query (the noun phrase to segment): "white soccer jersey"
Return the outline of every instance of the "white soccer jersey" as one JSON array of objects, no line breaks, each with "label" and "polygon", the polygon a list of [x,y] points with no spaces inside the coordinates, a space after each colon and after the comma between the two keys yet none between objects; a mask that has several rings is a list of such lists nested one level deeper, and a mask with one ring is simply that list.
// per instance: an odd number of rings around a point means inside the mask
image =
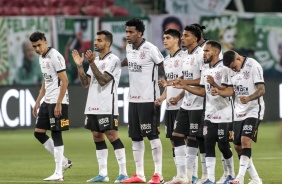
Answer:
[{"label": "white soccer jersey", "polygon": [[[44,100],[46,103],[53,104],[57,103],[58,97],[59,97],[61,81],[58,77],[58,73],[65,71],[66,69],[65,61],[63,57],[57,50],[53,48],[49,48],[47,52],[43,55],[39,57],[39,62],[42,74],[44,79],[46,92],[45,93],[45,98]],[[63,99],[62,104],[69,104],[69,101],[68,90],[67,90]]]},{"label": "white soccer jersey", "polygon": [[[180,48],[173,56],[168,55],[164,60],[164,62],[163,64],[166,77],[166,81],[170,81],[182,76],[182,58],[184,51],[183,52]],[[182,103],[182,99],[178,101],[179,102],[175,105],[172,105],[169,101],[170,98],[175,97],[181,93],[184,90],[175,88],[172,86],[167,86],[166,88],[167,92],[166,101],[166,110],[175,110],[179,109]]]},{"label": "white soccer jersey", "polygon": [[214,79],[214,82],[219,86],[223,85],[228,86],[228,68],[224,66],[222,60],[220,60],[212,67],[211,68],[210,64],[206,64],[202,67],[202,71],[201,76],[200,85],[205,88],[206,93],[205,120],[209,120],[213,123],[225,123],[232,122],[232,116],[233,112],[232,105],[232,97],[227,97],[225,98],[219,95],[215,96],[212,96],[210,91],[212,87],[207,81],[207,76],[211,75]]},{"label": "white soccer jersey", "polygon": [[129,81],[129,92],[128,101],[137,103],[148,102],[154,102],[156,98],[159,98],[160,94],[159,88],[157,83],[158,77],[158,68],[157,64],[160,64],[164,59],[158,48],[149,42],[144,39],[141,44],[137,49],[133,49],[133,44],[128,44],[126,48],[126,56],[128,61]]},{"label": "white soccer jersey", "polygon": [[[186,50],[183,55],[182,64],[182,71],[184,79],[185,80],[192,80],[197,79],[201,77],[201,69],[204,62],[203,59],[203,49],[198,46],[193,49],[191,53],[190,53]],[[198,110],[203,109],[203,102],[204,98],[193,94],[185,90],[185,94],[182,105],[180,106],[184,109],[189,110]]]},{"label": "white soccer jersey", "polygon": [[228,76],[230,81],[233,86],[235,94],[235,98],[234,102],[235,110],[234,120],[236,121],[240,121],[250,117],[258,118],[258,119],[262,120],[264,115],[265,106],[264,101],[262,96],[258,99],[251,101],[246,104],[242,104],[239,98],[239,96],[248,96],[252,94],[257,90],[256,85],[257,84],[264,84],[263,71],[261,65],[255,60],[251,58],[246,57],[239,72],[235,72],[230,69],[229,70],[229,74]]},{"label": "white soccer jersey", "polygon": [[104,86],[101,86],[98,82],[93,73],[91,68],[88,69],[87,74],[91,79],[89,87],[86,105],[85,110],[85,114],[109,114],[118,115],[118,96],[117,91],[120,77],[121,73],[121,62],[119,58],[115,55],[110,52],[102,58],[96,57],[94,61],[100,72],[109,74],[113,79]]}]

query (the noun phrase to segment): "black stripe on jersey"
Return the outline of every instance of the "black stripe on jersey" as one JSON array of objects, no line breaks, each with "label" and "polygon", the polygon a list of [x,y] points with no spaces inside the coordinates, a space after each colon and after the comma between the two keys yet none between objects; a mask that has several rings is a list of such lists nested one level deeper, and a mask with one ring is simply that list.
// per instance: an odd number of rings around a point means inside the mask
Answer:
[{"label": "black stripe on jersey", "polygon": [[223,83],[221,83],[222,86],[231,87],[234,85],[230,85]]},{"label": "black stripe on jersey", "polygon": [[260,84],[266,84],[263,82],[259,82],[255,83],[255,85]]},{"label": "black stripe on jersey", "polygon": [[189,52],[187,49],[188,54],[190,55],[194,53],[197,49],[199,47],[198,44],[195,48],[194,47],[190,53]]},{"label": "black stripe on jersey", "polygon": [[108,53],[102,58],[99,57],[99,60],[103,60],[112,53],[111,51]]},{"label": "black stripe on jersey", "polygon": [[145,43],[146,40],[143,38],[143,40],[139,46],[135,49],[133,46],[132,44],[132,47],[134,50],[139,50],[141,46]]},{"label": "black stripe on jersey", "polygon": [[61,82],[60,78],[58,78],[58,88],[60,86],[60,82]]},{"label": "black stripe on jersey", "polygon": [[205,88],[205,85],[199,85],[200,87]]},{"label": "black stripe on jersey", "polygon": [[241,69],[243,69],[245,65],[248,58],[249,57],[244,56],[245,58],[242,64]]},{"label": "black stripe on jersey", "polygon": [[113,92],[115,81],[113,76],[111,76],[113,75],[106,71],[103,72],[107,74],[112,78],[113,81],[111,90],[111,94],[113,94]]},{"label": "black stripe on jersey", "polygon": [[48,49],[46,53],[42,55],[42,58],[46,57],[46,56],[50,51],[52,48],[53,47],[48,47]]},{"label": "black stripe on jersey", "polygon": [[[115,107],[114,109],[115,102],[115,98],[113,94],[112,97],[112,115],[114,115],[114,111]],[[113,116],[112,117],[113,119]],[[113,122],[113,121],[112,120],[112,122]]]},{"label": "black stripe on jersey", "polygon": [[90,78],[91,78],[91,75],[87,74],[85,75]]},{"label": "black stripe on jersey", "polygon": [[222,60],[217,61],[212,67],[209,62],[209,67],[212,68],[216,68],[216,66],[220,64],[220,63],[224,61]]},{"label": "black stripe on jersey", "polygon": [[57,73],[60,73],[67,70],[65,69],[57,71]]},{"label": "black stripe on jersey", "polygon": [[259,109],[258,114],[258,120],[260,120],[261,106],[260,102],[260,98],[256,99],[258,100]]},{"label": "black stripe on jersey", "polygon": [[174,57],[181,51],[183,51],[179,48],[172,56],[170,54],[170,57]]}]

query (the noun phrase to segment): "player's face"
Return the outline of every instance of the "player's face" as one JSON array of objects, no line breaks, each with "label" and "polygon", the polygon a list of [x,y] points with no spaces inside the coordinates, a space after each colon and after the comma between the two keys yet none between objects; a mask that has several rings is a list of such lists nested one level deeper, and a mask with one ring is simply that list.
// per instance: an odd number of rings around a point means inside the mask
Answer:
[{"label": "player's face", "polygon": [[212,47],[208,44],[206,44],[203,51],[204,51],[203,58],[204,56],[204,63],[210,63],[213,59],[213,57],[214,53]]},{"label": "player's face", "polygon": [[239,72],[241,68],[241,65],[239,61],[235,59],[232,63],[231,61],[231,65],[230,63],[229,68],[236,72]]},{"label": "player's face", "polygon": [[101,34],[102,35],[96,35],[94,43],[94,47],[95,51],[100,52],[104,50],[106,46],[106,42],[107,44],[106,40],[105,35]]},{"label": "player's face", "polygon": [[181,37],[182,46],[187,48],[188,47],[194,43],[196,42],[197,44],[197,39],[194,34],[193,34],[189,31],[184,30]]},{"label": "player's face", "polygon": [[43,40],[39,40],[35,42],[32,42],[32,45],[35,52],[39,55],[44,55],[47,51],[48,50],[47,41]]},{"label": "player's face", "polygon": [[176,45],[174,44],[178,44],[178,39],[175,38],[168,34],[164,34],[163,39],[164,48],[168,50],[169,50],[174,46]]},{"label": "player's face", "polygon": [[134,26],[126,26],[126,39],[129,44],[133,44],[137,42],[138,38],[142,37],[142,33],[135,29],[137,28]]}]

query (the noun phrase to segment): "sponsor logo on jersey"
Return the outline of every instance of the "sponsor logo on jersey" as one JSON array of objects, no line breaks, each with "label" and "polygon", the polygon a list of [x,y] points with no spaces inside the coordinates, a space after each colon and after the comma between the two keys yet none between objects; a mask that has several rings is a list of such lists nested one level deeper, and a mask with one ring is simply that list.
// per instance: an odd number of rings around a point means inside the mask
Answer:
[{"label": "sponsor logo on jersey", "polygon": [[136,96],[130,95],[130,99],[140,99],[142,97],[140,96]]},{"label": "sponsor logo on jersey", "polygon": [[238,118],[247,116],[245,115],[247,114],[236,114],[237,119]]},{"label": "sponsor logo on jersey", "polygon": [[188,71],[182,71],[183,75],[185,80],[193,79],[193,73],[191,73]]},{"label": "sponsor logo on jersey", "polygon": [[218,129],[218,136],[224,136],[224,129]]},{"label": "sponsor logo on jersey", "polygon": [[[196,123],[190,123],[190,129],[193,130],[198,130],[198,124]],[[193,131],[192,130],[192,132],[193,132]]]},{"label": "sponsor logo on jersey", "polygon": [[102,118],[98,120],[99,125],[103,125],[104,124],[109,123],[109,118],[107,117],[103,118]]},{"label": "sponsor logo on jersey", "polygon": [[132,72],[140,72],[141,74],[142,70],[142,66],[137,64],[136,62],[129,62],[128,65],[128,69]]},{"label": "sponsor logo on jersey", "polygon": [[237,95],[249,95],[248,87],[244,87],[243,85],[234,85],[234,90]]},{"label": "sponsor logo on jersey", "polygon": [[[151,124],[140,124],[141,131],[142,130],[151,130]],[[146,131],[146,133],[147,133],[147,132]]]},{"label": "sponsor logo on jersey", "polygon": [[[252,131],[253,127],[252,125],[244,125],[243,127],[243,131],[248,131]],[[246,132],[246,133],[247,133],[248,132]]]},{"label": "sponsor logo on jersey", "polygon": [[114,123],[117,128],[118,125],[118,120],[116,119],[114,119]]},{"label": "sponsor logo on jersey", "polygon": [[100,109],[97,107],[89,107],[88,110],[91,111],[98,111]]},{"label": "sponsor logo on jersey", "polygon": [[61,122],[61,127],[69,126],[69,120],[66,120],[65,119],[61,120],[60,124]]},{"label": "sponsor logo on jersey", "polygon": [[176,74],[172,72],[164,74],[166,75],[167,80],[172,80],[178,78],[178,74]]}]

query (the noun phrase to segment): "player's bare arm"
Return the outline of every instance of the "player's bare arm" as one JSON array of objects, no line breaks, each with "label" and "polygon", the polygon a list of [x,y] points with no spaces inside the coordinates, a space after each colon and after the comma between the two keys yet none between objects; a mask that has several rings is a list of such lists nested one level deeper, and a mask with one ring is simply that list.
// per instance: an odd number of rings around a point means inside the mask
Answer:
[{"label": "player's bare arm", "polygon": [[89,63],[89,65],[95,77],[100,85],[103,86],[105,85],[112,80],[112,78],[109,74],[105,73],[102,74],[99,70],[97,66],[94,61],[95,57],[96,57],[95,53],[89,50],[87,50],[85,54],[85,56]]},{"label": "player's bare arm", "polygon": [[37,117],[37,111],[40,105],[40,102],[41,100],[44,96],[46,91],[45,87],[45,83],[44,79],[43,79],[40,91],[39,90],[39,94],[35,103],[32,113],[34,117]]},{"label": "player's bare arm", "polygon": [[55,107],[54,112],[55,117],[59,118],[62,114],[62,104],[61,106],[64,97],[66,93],[68,86],[68,80],[67,76],[66,71],[63,71],[58,73],[58,77],[60,80],[61,81],[60,86],[60,90],[57,102]]},{"label": "player's bare arm", "polygon": [[169,101],[172,105],[176,105],[178,102],[179,101],[184,97],[185,91],[183,90],[180,94],[175,97],[170,98]]},{"label": "player's bare arm", "polygon": [[122,67],[127,66],[128,66],[128,61],[126,57],[121,63],[121,65]]},{"label": "player's bare arm", "polygon": [[211,90],[211,94],[214,96],[219,95],[225,97],[229,97],[233,95],[234,94],[234,90],[233,87],[229,86],[228,87],[221,89],[220,89],[213,87]]},{"label": "player's bare arm", "polygon": [[156,99],[154,103],[155,103],[156,106],[160,106],[165,99],[166,99],[167,93],[167,89],[165,89],[160,97]]},{"label": "player's bare arm", "polygon": [[77,66],[79,76],[82,86],[86,88],[89,86],[88,78],[84,71],[83,65],[84,57],[84,53],[82,53],[82,56],[80,56],[77,50],[73,50],[72,53],[72,55],[73,59]]},{"label": "player's bare arm", "polygon": [[[200,80],[200,78],[196,78],[198,79],[188,80],[184,80],[182,79],[183,84],[197,86],[199,86]],[[179,79],[180,78],[176,79],[179,80]]]},{"label": "player's bare arm", "polygon": [[257,89],[254,93],[249,96],[241,96],[239,97],[241,102],[241,103],[245,104],[249,102],[250,101],[255,100],[259,98],[265,94],[265,85],[263,84],[258,84],[256,85]]}]

